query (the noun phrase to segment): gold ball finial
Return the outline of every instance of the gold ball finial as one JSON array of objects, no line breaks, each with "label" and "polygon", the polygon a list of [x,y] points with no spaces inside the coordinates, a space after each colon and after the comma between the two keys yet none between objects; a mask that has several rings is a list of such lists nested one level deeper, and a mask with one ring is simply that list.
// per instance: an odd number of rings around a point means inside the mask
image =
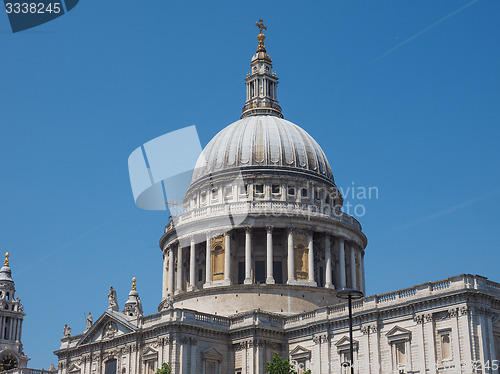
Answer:
[{"label": "gold ball finial", "polygon": [[134,277],[133,276],[132,281],[133,281],[132,290],[136,290],[136,278]]},{"label": "gold ball finial", "polygon": [[9,252],[7,252],[6,251],[5,256],[4,266],[9,266]]}]

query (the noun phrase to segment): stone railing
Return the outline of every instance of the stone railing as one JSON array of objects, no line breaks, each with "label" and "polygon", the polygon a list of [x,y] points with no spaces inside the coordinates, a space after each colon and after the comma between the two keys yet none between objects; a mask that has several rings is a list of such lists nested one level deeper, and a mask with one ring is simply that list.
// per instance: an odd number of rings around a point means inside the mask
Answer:
[{"label": "stone railing", "polygon": [[[431,296],[442,295],[462,290],[472,289],[495,294],[500,298],[500,284],[478,275],[463,274],[442,280],[420,284],[416,286],[387,293],[376,295],[368,296],[353,302],[353,313],[361,313],[383,308],[393,308],[398,306],[398,304],[405,304],[410,301],[419,299]],[[326,318],[330,319],[346,317],[348,311],[346,302],[328,307],[317,309],[316,311],[304,313],[285,318],[285,327],[292,327],[300,324],[297,322],[311,319],[319,319]]]},{"label": "stone railing", "polygon": [[21,368],[15,368],[17,369],[6,370],[8,371],[3,371],[2,374],[53,374],[57,373],[57,370],[49,371],[50,370],[41,369]]},{"label": "stone railing", "polygon": [[361,231],[361,226],[357,220],[351,216],[342,212],[338,213],[334,210],[330,210],[326,213],[322,212],[318,205],[292,202],[272,201],[252,201],[250,202],[241,202],[213,205],[191,210],[181,215],[175,217],[167,225],[165,231],[169,231],[173,229],[175,225],[181,225],[202,218],[211,218],[216,216],[243,215],[255,214],[268,215],[274,217],[286,216],[287,217],[322,218],[331,219],[335,221],[340,222]]},{"label": "stone railing", "polygon": [[[306,324],[333,319],[340,319],[347,318],[348,311],[346,303],[342,303],[291,316],[284,316],[256,310],[246,312],[230,317],[225,317],[184,309],[170,309],[161,313],[162,322],[169,322],[180,321],[205,326],[209,328],[219,327],[223,329],[239,329],[254,325],[264,325],[288,328],[302,327]],[[410,302],[425,299],[431,296],[442,296],[468,290],[476,290],[491,294],[500,299],[500,284],[489,280],[483,276],[463,274],[434,282],[430,282],[384,294],[368,296],[353,302],[353,311],[355,315],[371,312],[382,309],[389,309],[404,305]],[[151,315],[144,318],[149,319]],[[156,314],[152,317],[157,318]]]}]

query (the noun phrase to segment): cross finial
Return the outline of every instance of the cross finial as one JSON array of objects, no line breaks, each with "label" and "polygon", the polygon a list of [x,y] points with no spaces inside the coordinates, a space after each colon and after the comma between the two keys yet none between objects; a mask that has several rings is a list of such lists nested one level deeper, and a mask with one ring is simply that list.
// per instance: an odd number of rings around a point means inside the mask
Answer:
[{"label": "cross finial", "polygon": [[266,52],[266,49],[264,44],[265,36],[263,33],[263,30],[267,30],[267,28],[268,27],[264,26],[263,21],[262,19],[259,19],[259,22],[255,24],[259,29],[260,33],[258,34],[257,38],[259,41],[257,52]]},{"label": "cross finial", "polygon": [[133,281],[132,290],[136,290],[136,278],[134,277],[133,276],[132,281]]},{"label": "cross finial", "polygon": [[261,31],[266,30],[267,30],[267,28],[263,23],[263,19],[259,19],[259,22],[255,24],[258,28],[259,26],[260,34],[264,33]]},{"label": "cross finial", "polygon": [[5,266],[9,266],[9,255],[8,251],[5,255],[4,267]]}]

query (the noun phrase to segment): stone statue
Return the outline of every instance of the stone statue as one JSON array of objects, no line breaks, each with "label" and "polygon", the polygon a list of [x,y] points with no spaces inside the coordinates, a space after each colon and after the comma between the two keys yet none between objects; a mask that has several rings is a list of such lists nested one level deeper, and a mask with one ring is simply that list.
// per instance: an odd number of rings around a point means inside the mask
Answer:
[{"label": "stone statue", "polygon": [[173,298],[171,294],[168,294],[166,298],[165,309],[173,309]]},{"label": "stone statue", "polygon": [[64,337],[68,337],[71,336],[71,327],[69,327],[66,323],[63,330],[63,333]]},{"label": "stone statue", "polygon": [[109,303],[109,307],[116,307],[118,306],[117,302],[117,298],[116,291],[111,285],[109,293],[106,296],[108,297]]},{"label": "stone statue", "polygon": [[88,316],[86,318],[86,328],[89,329],[90,329],[93,323],[93,318],[91,313],[89,312]]}]

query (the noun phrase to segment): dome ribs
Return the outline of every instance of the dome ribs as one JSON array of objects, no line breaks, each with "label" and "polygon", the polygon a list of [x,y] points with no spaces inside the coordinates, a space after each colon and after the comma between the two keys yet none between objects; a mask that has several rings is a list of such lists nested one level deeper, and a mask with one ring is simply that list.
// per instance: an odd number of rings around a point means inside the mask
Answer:
[{"label": "dome ribs", "polygon": [[193,175],[192,183],[202,179],[215,172],[233,172],[251,167],[264,168],[268,167],[301,170],[325,179],[334,183],[333,175],[327,158],[320,146],[310,135],[300,127],[290,122],[275,116],[261,115],[263,116],[248,116],[228,126],[216,135],[204,149],[196,165],[196,169]]}]

